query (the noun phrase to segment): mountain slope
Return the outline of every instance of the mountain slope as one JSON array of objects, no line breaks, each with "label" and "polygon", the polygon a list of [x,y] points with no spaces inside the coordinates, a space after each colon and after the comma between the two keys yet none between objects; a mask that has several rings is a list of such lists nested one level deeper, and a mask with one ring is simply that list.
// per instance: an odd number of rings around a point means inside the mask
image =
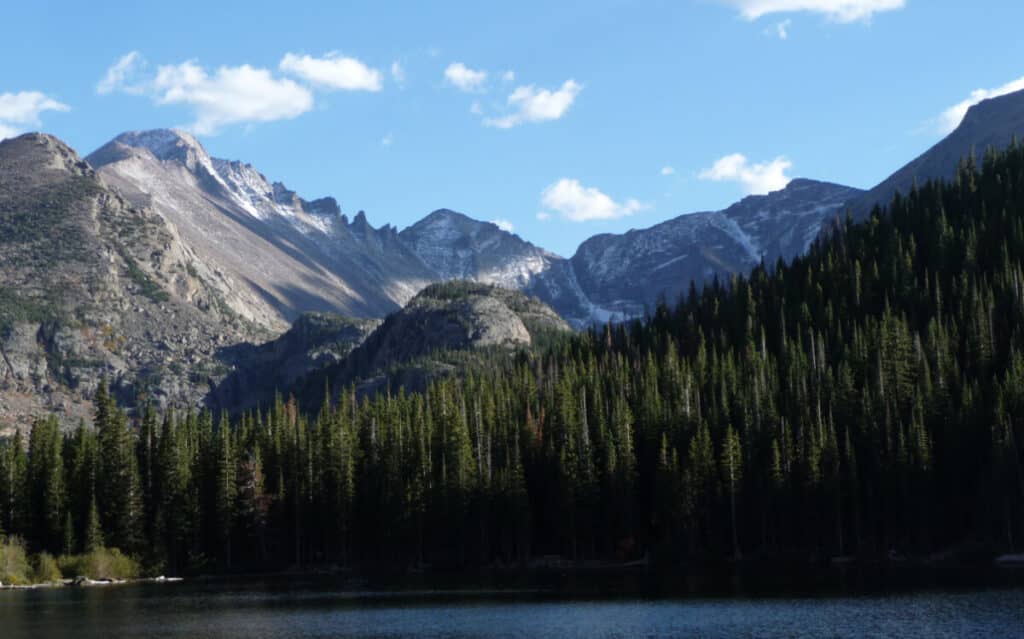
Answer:
[{"label": "mountain slope", "polygon": [[592,306],[592,321],[615,315],[622,317],[636,316],[664,295],[671,301],[687,290],[692,280],[699,285],[714,276],[725,277],[732,273],[745,273],[763,260],[771,265],[779,259],[788,260],[805,252],[829,219],[840,214],[845,203],[861,192],[851,187],[797,178],[782,190],[763,196],[750,196],[722,211],[695,213],[681,216],[646,229],[630,231],[622,235],[605,234],[592,237],[583,243],[571,260],[571,268],[579,289]]},{"label": "mountain slope", "polygon": [[399,307],[434,277],[432,272],[398,240],[394,228],[373,229],[361,212],[350,224],[332,197],[307,202],[280,183],[271,183],[250,165],[212,158],[192,136],[178,131],[158,130],[123,134],[86,158],[105,180],[137,205],[151,207],[176,229],[195,257],[193,266],[236,313],[263,326],[280,331],[304,311],[328,311],[363,317],[381,316]]},{"label": "mountain slope", "polygon": [[41,134],[29,134],[0,142],[0,378],[0,424],[24,424],[43,411],[56,411],[69,424],[90,412],[86,403],[102,376],[109,379],[115,392],[127,400],[143,394],[160,403],[195,403],[204,395],[215,349],[224,344],[258,337],[260,332],[226,308],[218,296],[189,268],[192,258],[172,227],[150,210],[136,207],[108,187],[92,168],[59,139]]},{"label": "mountain slope", "polygon": [[324,313],[306,313],[299,317],[288,331],[276,339],[259,345],[243,343],[220,349],[217,354],[217,360],[230,367],[233,371],[212,389],[206,399],[206,405],[232,411],[254,407],[261,402],[266,406],[272,401],[275,393],[286,391],[302,378],[323,368],[339,364],[380,325],[381,321],[348,318]]},{"label": "mountain slope", "polygon": [[887,206],[897,192],[907,195],[916,182],[923,183],[931,179],[949,180],[955,177],[959,163],[973,153],[980,157],[987,148],[1004,149],[1016,138],[1024,137],[1024,90],[1011,94],[985,100],[971,107],[958,127],[939,142],[866,193],[850,202],[850,207],[856,220],[867,216],[875,205]]},{"label": "mountain slope", "polygon": [[442,209],[433,212],[413,225],[400,232],[399,239],[443,280],[467,279],[508,288],[520,289],[526,287],[534,277],[562,258],[521,239],[517,235],[503,230],[493,223],[479,221],[457,212]]}]

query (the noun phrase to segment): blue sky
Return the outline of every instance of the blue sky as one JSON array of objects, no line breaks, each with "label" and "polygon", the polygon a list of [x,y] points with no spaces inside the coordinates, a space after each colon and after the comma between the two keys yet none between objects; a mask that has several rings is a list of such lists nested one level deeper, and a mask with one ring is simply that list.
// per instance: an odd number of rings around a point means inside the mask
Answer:
[{"label": "blue sky", "polygon": [[85,155],[124,130],[177,126],[193,129],[214,156],[247,161],[307,198],[333,195],[349,215],[364,209],[372,223],[404,227],[436,208],[451,208],[485,220],[503,220],[525,239],[567,256],[589,235],[645,227],[686,212],[722,208],[749,193],[780,187],[790,177],[808,177],[868,188],[942,137],[970,101],[1024,86],[1024,3],[1005,0],[699,0],[488,3],[484,2],[50,2],[39,0],[4,7],[4,36],[0,41],[0,137],[31,129],[57,134]]}]

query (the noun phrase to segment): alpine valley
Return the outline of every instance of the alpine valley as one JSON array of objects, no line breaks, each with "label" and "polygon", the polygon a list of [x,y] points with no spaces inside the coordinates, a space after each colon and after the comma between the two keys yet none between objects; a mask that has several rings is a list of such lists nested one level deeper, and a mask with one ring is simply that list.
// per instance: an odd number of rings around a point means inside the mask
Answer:
[{"label": "alpine valley", "polygon": [[[953,178],[963,158],[991,146],[1003,148],[1024,129],[1024,92],[985,101],[971,108],[959,129],[870,191],[808,179],[795,179],[780,191],[746,198],[721,211],[689,213],[648,228],[591,237],[570,258],[556,255],[492,224],[448,209],[437,209],[408,228],[374,227],[362,211],[350,217],[333,197],[307,199],[242,162],[211,157],[195,137],[177,130],[126,132],[84,157],[53,136],[34,132],[0,142],[0,432],[29,425],[37,416],[55,413],[66,428],[92,416],[91,400],[101,380],[129,407],[141,398],[163,406],[204,406],[234,410],[310,384],[365,383],[374,388],[421,385],[454,365],[424,365],[436,350],[525,348],[552,333],[643,316],[663,298],[671,302],[714,279],[724,282],[763,263],[770,267],[806,253],[815,241],[850,212],[858,219],[924,180]],[[452,280],[475,282],[457,295],[429,285]]]}]

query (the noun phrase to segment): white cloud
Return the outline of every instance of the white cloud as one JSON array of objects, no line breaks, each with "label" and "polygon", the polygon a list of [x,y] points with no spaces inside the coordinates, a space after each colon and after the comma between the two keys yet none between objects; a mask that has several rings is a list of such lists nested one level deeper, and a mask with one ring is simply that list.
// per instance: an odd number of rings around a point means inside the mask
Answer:
[{"label": "white cloud", "polygon": [[294,118],[313,109],[313,95],[308,89],[289,79],[275,78],[269,70],[244,65],[236,67],[220,67],[211,75],[192,60],[178,65],[160,66],[150,88],[153,99],[159,104],[182,104],[190,106],[195,112],[195,122],[187,127],[197,134],[211,134],[224,125],[249,122],[263,122]]},{"label": "white cloud", "polygon": [[545,221],[549,220],[551,216],[550,216],[549,212],[541,211],[536,214],[536,219],[540,221]]},{"label": "white cloud", "polygon": [[137,94],[144,91],[144,87],[138,84],[133,84],[129,82],[145,64],[145,60],[138,51],[131,51],[123,56],[107,70],[104,76],[97,84],[95,90],[97,94],[103,95],[108,94],[116,90]]},{"label": "white cloud", "polygon": [[501,78],[503,82],[508,83],[514,82],[516,76],[514,70],[507,70],[502,74]]},{"label": "white cloud", "polygon": [[676,173],[674,167],[669,166],[665,166],[660,169],[660,175],[665,176],[670,176]]},{"label": "white cloud", "polygon": [[483,111],[482,107],[479,101],[474,101],[470,107],[470,112],[475,115],[482,115]]},{"label": "white cloud", "polygon": [[514,226],[509,220],[500,218],[498,219],[491,220],[491,223],[496,225],[500,229],[506,232],[510,233],[514,233]]},{"label": "white cloud", "polygon": [[382,138],[380,142],[382,146],[391,146],[394,142],[394,135],[389,132]]},{"label": "white cloud", "polygon": [[971,92],[970,97],[946,109],[937,119],[936,125],[939,132],[945,134],[951,132],[960,124],[970,107],[986,99],[997,97],[1024,90],[1024,76],[993,89],[978,89]]},{"label": "white cloud", "polygon": [[382,75],[380,71],[371,68],[357,59],[340,55],[332,52],[323,57],[318,58],[307,55],[300,56],[288,52],[280,62],[279,67],[281,71],[295,75],[311,83],[325,88],[354,91],[358,90],[375,92],[382,89]]},{"label": "white cloud", "polygon": [[[620,204],[596,188],[582,186],[578,180],[563,178],[541,191],[541,203],[545,208],[556,212],[569,221],[579,222],[614,219],[632,215],[647,207],[635,199],[630,199]],[[548,219],[542,216],[538,213],[538,219]]]},{"label": "white cloud", "polygon": [[791,161],[781,155],[770,162],[751,164],[744,155],[737,153],[720,158],[712,167],[701,172],[699,176],[701,180],[720,181],[731,181],[741,183],[748,194],[764,194],[784,188],[789,182],[791,178],[784,173],[792,167]]},{"label": "white cloud", "polygon": [[70,107],[37,91],[23,91],[18,93],[0,93],[0,139],[12,137],[24,131],[26,127],[39,127],[41,123],[40,115],[47,111],[67,112]]},{"label": "white cloud", "polygon": [[723,3],[738,9],[744,18],[752,21],[769,14],[799,12],[804,11],[824,14],[826,18],[835,22],[844,23],[870,20],[874,14],[904,8],[907,0],[721,0]]},{"label": "white cloud", "polygon": [[487,77],[487,72],[482,70],[476,70],[469,68],[459,61],[451,64],[445,69],[444,74],[446,81],[464,92],[480,92]]},{"label": "white cloud", "polygon": [[773,30],[769,30],[768,34],[773,34],[782,40],[787,40],[789,35],[788,30],[792,23],[792,19],[786,19],[775,24]]},{"label": "white cloud", "polygon": [[404,85],[406,77],[404,68],[399,61],[393,61],[390,67],[390,72],[393,80],[400,86]]},{"label": "white cloud", "polygon": [[509,96],[506,103],[514,110],[511,114],[497,118],[488,118],[484,120],[485,125],[505,129],[525,123],[533,123],[560,119],[569,109],[582,89],[581,85],[570,78],[557,90],[537,89],[532,85],[518,87]]}]

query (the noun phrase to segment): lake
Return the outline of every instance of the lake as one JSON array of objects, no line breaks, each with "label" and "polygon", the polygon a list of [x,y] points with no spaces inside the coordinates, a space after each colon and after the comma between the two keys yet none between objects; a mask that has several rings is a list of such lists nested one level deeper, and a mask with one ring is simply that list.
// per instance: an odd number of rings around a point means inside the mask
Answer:
[{"label": "lake", "polygon": [[184,583],[0,592],[0,636],[5,639],[65,637],[79,639],[121,637],[196,639],[206,637],[269,639],[404,637],[437,638],[496,637],[500,638],[773,637],[918,637],[932,639],[947,637],[1024,637],[1024,590],[996,590],[965,593],[933,592],[887,596],[849,596],[814,598],[578,599],[536,591],[351,591],[328,589],[241,589]]}]

